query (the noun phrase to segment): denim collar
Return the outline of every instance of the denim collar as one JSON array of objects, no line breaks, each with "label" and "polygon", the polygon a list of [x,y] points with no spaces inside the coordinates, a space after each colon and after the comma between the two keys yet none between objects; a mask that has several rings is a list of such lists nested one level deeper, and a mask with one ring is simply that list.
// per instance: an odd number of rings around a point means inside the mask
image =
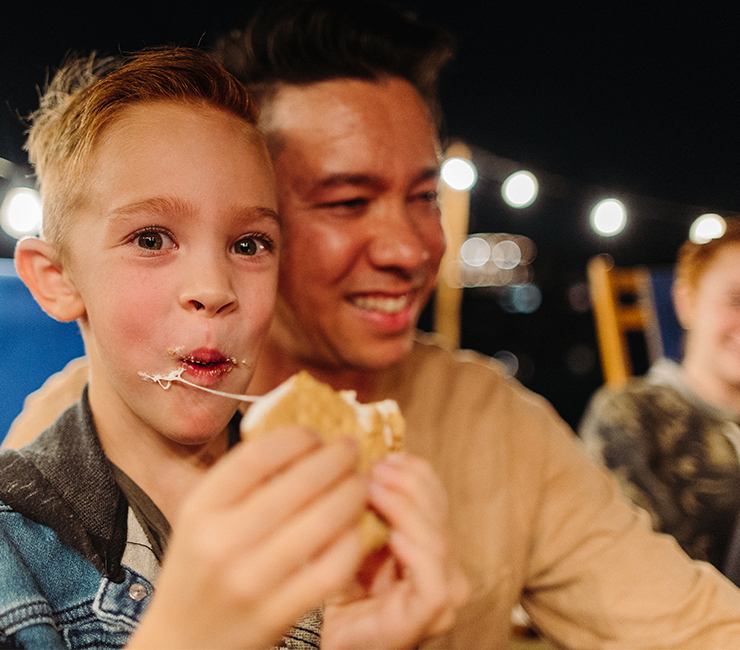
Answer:
[{"label": "denim collar", "polygon": [[0,455],[0,499],[25,517],[50,528],[66,543],[90,561],[102,575],[115,582],[123,581],[124,573],[120,564],[126,541],[128,504],[112,475],[109,464],[98,438],[89,404],[88,393],[85,386],[81,399],[61,415],[59,419],[33,442],[19,450],[5,450]]}]

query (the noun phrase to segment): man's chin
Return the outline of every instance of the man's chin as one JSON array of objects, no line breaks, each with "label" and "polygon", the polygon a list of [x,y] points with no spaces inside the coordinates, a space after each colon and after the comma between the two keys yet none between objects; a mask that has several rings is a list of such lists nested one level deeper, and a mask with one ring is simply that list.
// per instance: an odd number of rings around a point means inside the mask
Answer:
[{"label": "man's chin", "polygon": [[373,342],[363,345],[356,345],[346,350],[342,356],[346,365],[358,370],[379,371],[398,364],[412,351],[414,337],[412,332],[391,341]]}]

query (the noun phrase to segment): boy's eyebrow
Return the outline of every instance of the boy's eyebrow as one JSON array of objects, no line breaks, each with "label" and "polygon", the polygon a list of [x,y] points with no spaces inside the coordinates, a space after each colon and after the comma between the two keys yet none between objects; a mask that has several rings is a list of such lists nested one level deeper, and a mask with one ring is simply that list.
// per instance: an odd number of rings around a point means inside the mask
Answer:
[{"label": "boy's eyebrow", "polygon": [[[144,200],[131,203],[112,210],[108,217],[109,221],[118,217],[123,217],[143,211],[150,211],[159,214],[174,214],[186,215],[192,212],[192,207],[188,203],[177,198],[163,197],[153,197]],[[253,218],[270,218],[281,224],[281,219],[278,213],[271,208],[263,206],[249,206],[235,211],[240,217]]]}]

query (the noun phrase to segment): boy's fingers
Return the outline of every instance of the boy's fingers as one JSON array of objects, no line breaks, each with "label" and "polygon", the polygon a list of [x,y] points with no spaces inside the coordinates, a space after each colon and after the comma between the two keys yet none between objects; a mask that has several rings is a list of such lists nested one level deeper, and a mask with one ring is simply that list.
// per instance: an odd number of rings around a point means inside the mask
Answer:
[{"label": "boy's fingers", "polygon": [[265,602],[260,615],[267,620],[278,619],[285,616],[285,610],[296,612],[296,618],[343,588],[354,574],[361,560],[363,550],[359,528],[355,526],[348,529],[304,566],[286,579],[276,590],[273,598]]},{"label": "boy's fingers", "polygon": [[[243,590],[243,596],[257,599],[263,590],[279,589],[281,583],[295,574],[303,571],[329,548],[333,541],[344,534],[348,529],[356,528],[361,513],[364,509],[366,492],[364,481],[358,476],[351,476],[335,485],[319,498],[288,520],[257,544],[243,548],[241,562],[237,559],[232,566],[232,575],[235,582],[231,587],[237,594]],[[260,593],[254,594],[250,592],[254,585],[260,585]]]},{"label": "boy's fingers", "polygon": [[200,485],[196,496],[191,499],[199,504],[208,503],[211,508],[230,504],[240,500],[258,485],[264,482],[300,458],[320,447],[323,443],[317,432],[301,427],[284,427],[256,440],[238,444],[215,465]]},{"label": "boy's fingers", "polygon": [[[230,534],[241,544],[251,545],[257,543],[291,518],[330,491],[337,484],[357,471],[360,449],[356,441],[343,437],[300,458],[294,463],[273,476],[271,480],[256,487],[242,504],[236,504],[230,514]],[[363,505],[367,495],[364,486],[362,492]]]}]

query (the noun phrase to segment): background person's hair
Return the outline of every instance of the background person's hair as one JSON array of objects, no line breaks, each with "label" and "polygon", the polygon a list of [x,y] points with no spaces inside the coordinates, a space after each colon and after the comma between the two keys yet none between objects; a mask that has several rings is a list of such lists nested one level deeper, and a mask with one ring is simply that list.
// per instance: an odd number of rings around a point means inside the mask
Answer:
[{"label": "background person's hair", "polygon": [[675,276],[677,280],[684,281],[689,287],[696,289],[705,271],[720,251],[728,245],[740,243],[740,219],[735,217],[725,218],[726,230],[722,236],[704,243],[698,244],[688,240],[682,245],[678,252]]},{"label": "background person's hair", "polygon": [[43,237],[55,246],[60,255],[64,255],[69,220],[85,198],[86,175],[94,144],[108,126],[112,124],[124,109],[134,104],[162,101],[193,103],[203,102],[229,112],[251,124],[257,124],[258,109],[246,88],[205,52],[189,48],[165,47],[145,50],[123,57],[100,57],[95,54],[87,57],[69,56],[40,96],[40,107],[30,117],[31,124],[26,145],[30,160],[35,169],[43,201]]},{"label": "background person's hair", "polygon": [[412,13],[401,11],[385,3],[371,0],[292,0],[278,5],[269,2],[253,16],[243,31],[237,30],[219,40],[214,53],[227,69],[249,86],[262,105],[267,105],[275,92],[282,84],[301,85],[341,78],[378,80],[386,76],[400,77],[412,84],[427,103],[438,126],[441,119],[438,96],[440,70],[454,56],[454,39],[448,32],[436,26],[421,24]]}]

